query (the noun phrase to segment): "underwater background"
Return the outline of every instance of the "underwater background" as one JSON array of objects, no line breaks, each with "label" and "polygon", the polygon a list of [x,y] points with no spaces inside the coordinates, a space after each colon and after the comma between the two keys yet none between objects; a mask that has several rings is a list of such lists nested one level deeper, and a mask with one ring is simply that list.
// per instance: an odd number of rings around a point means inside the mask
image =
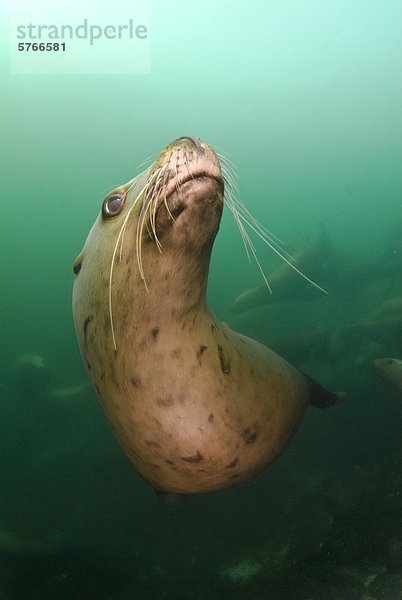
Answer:
[{"label": "underwater background", "polygon": [[[151,4],[151,73],[142,75],[9,75],[7,59],[7,19],[2,19],[1,269],[0,454],[0,599],[218,599],[275,600],[279,599],[402,599],[402,397],[373,368],[373,359],[402,356],[402,36],[402,3],[398,0],[291,0],[194,2],[153,0]],[[346,395],[342,406],[329,412],[309,408],[298,432],[279,460],[250,482],[227,490],[193,497],[181,506],[164,506],[123,455],[87,381],[75,337],[71,311],[72,266],[109,190],[135,176],[142,161],[181,135],[197,136],[230,157],[236,167],[240,197],[255,217],[279,237],[290,254],[313,248],[301,270],[329,292],[307,294],[304,279],[292,281],[292,298],[267,294],[259,305],[233,306],[237,297],[264,282],[256,264],[249,264],[236,223],[226,208],[213,253],[208,291],[210,309],[231,327],[270,346],[326,387]],[[281,260],[257,238],[253,238],[267,279],[281,267]]]}]

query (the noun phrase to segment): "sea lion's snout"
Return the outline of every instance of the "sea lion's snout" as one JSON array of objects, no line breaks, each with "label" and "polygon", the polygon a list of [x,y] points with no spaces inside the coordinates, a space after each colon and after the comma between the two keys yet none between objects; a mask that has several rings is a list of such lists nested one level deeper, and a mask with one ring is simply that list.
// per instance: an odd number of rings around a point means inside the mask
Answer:
[{"label": "sea lion's snout", "polygon": [[198,138],[191,136],[182,136],[171,143],[164,149],[155,163],[154,168],[160,170],[162,174],[160,178],[159,193],[158,205],[156,209],[156,229],[158,236],[167,229],[171,229],[182,224],[184,217],[183,213],[187,213],[186,218],[196,226],[201,222],[215,221],[219,222],[223,207],[224,182],[218,157],[212,149]]},{"label": "sea lion's snout", "polygon": [[202,143],[200,139],[192,136],[182,136],[178,138],[174,141],[179,141],[185,139],[190,140],[198,150],[202,150]]},{"label": "sea lion's snout", "polygon": [[198,138],[191,136],[183,136],[178,138],[168,145],[160,155],[155,164],[163,169],[165,173],[164,182],[166,186],[167,196],[183,184],[195,179],[203,177],[213,179],[218,183],[223,194],[223,178],[218,157],[212,148]]},{"label": "sea lion's snout", "polygon": [[376,359],[372,361],[373,366],[377,373],[381,375],[385,373],[393,367],[397,361],[395,359],[391,358],[383,358],[381,359]]}]

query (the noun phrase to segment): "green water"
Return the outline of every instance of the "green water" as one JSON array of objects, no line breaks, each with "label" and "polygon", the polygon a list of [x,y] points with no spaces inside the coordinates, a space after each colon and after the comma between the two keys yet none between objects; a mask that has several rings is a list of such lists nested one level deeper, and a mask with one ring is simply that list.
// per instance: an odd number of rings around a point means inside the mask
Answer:
[{"label": "green water", "polygon": [[[371,360],[387,356],[402,358],[400,310],[392,313],[393,321],[367,333],[364,324],[388,301],[402,297],[401,257],[402,5],[398,0],[205,1],[197,3],[153,0],[150,29],[152,72],[142,75],[10,75],[8,71],[6,14],[2,25],[2,199],[1,272],[0,599],[233,599],[402,599],[402,494],[401,397],[372,370]],[[180,507],[163,506],[125,459],[90,389],[55,398],[47,393],[86,383],[71,316],[72,265],[109,189],[134,177],[142,161],[181,135],[197,136],[230,156],[239,177],[239,195],[255,217],[279,237],[290,254],[326,235],[333,251],[317,282],[330,291],[303,302],[276,302],[237,314],[230,309],[237,295],[263,282],[257,266],[249,263],[233,219],[226,209],[213,253],[208,293],[210,308],[227,324],[276,348],[322,384],[347,396],[342,407],[332,411],[309,410],[297,435],[276,464],[247,484],[217,493],[193,497]],[[18,358],[29,353],[42,356],[47,370],[46,385],[23,381],[15,374]],[[281,263],[262,242],[254,238],[261,264],[268,277]],[[308,361],[297,344],[316,332],[326,332],[323,350],[316,350],[314,338]],[[362,267],[357,277],[347,277],[348,267]]]}]

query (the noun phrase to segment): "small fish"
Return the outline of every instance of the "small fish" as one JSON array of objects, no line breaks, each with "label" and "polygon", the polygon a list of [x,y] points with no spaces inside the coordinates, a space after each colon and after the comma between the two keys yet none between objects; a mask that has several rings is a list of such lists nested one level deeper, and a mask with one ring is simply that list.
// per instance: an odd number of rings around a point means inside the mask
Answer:
[{"label": "small fish", "polygon": [[373,361],[373,365],[376,371],[393,389],[402,394],[402,360],[394,358],[384,358],[382,359],[377,359]]}]

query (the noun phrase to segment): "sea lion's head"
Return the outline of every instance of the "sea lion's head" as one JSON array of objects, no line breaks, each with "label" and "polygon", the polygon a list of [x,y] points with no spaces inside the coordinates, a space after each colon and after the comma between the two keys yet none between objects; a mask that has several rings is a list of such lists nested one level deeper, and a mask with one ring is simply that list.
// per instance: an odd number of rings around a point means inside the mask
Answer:
[{"label": "sea lion's head", "polygon": [[136,220],[138,229],[137,234],[141,236],[141,241],[164,242],[170,247],[189,247],[200,251],[206,242],[215,237],[218,229],[223,206],[223,180],[218,158],[212,149],[197,138],[185,136],[169,144],[159,155],[151,167],[133,180],[110,194],[103,202],[102,215],[105,222],[114,220],[122,222],[129,212],[134,213],[131,220]]},{"label": "sea lion's head", "polygon": [[[101,288],[103,297],[107,298],[111,321],[122,303],[126,306],[135,304],[138,313],[145,307],[171,298],[170,309],[182,312],[204,303],[210,256],[214,240],[219,228],[223,207],[224,182],[218,157],[210,147],[196,138],[185,136],[169,144],[160,154],[148,169],[127,183],[115,189],[104,199],[100,213],[92,229],[82,252],[74,264],[76,298],[83,290],[83,295],[99,293],[94,290]],[[103,281],[100,287],[99,278]]]},{"label": "sea lion's head", "polygon": [[393,388],[400,393],[402,393],[402,359],[391,358],[387,358],[377,359],[373,361],[373,366],[378,375],[379,375]]},{"label": "sea lion's head", "polygon": [[380,375],[386,379],[390,377],[391,375],[399,373],[400,375],[402,372],[402,361],[398,359],[394,358],[383,358],[381,359],[377,359],[373,360],[373,366],[376,372]]}]

